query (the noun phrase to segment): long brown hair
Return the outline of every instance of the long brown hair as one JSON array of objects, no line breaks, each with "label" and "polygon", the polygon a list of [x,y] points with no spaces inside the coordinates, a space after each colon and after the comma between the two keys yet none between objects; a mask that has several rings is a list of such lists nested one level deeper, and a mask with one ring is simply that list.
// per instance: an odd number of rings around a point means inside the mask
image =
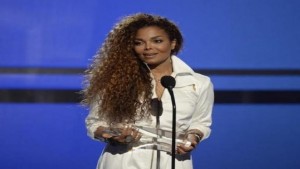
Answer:
[{"label": "long brown hair", "polygon": [[139,13],[122,18],[120,22],[116,24],[110,32],[96,55],[92,64],[86,72],[86,85],[83,91],[84,98],[83,103],[89,106],[93,104],[98,104],[99,106],[97,112],[101,118],[105,119],[109,125],[113,122],[133,122],[145,117],[149,117],[149,111],[152,94],[152,89],[150,73],[147,67],[137,56],[133,49],[134,45],[134,39],[137,31],[141,28],[149,26],[157,26],[164,30],[168,35],[170,40],[176,40],[176,44],[175,48],[172,52],[172,54],[177,54],[180,50],[182,46],[183,40],[182,36],[177,26],[167,19],[162,17],[148,14]]}]

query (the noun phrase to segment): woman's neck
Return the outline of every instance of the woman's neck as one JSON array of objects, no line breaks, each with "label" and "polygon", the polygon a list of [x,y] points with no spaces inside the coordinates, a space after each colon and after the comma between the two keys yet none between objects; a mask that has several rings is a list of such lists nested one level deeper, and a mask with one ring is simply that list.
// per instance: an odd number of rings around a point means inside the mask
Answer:
[{"label": "woman's neck", "polygon": [[163,64],[161,64],[158,66],[154,67],[150,67],[150,70],[152,74],[154,79],[156,82],[156,84],[160,84],[157,86],[160,86],[161,80],[162,77],[164,76],[168,76],[172,74],[173,70],[172,62],[171,57],[168,61]]},{"label": "woman's neck", "polygon": [[155,75],[168,75],[172,74],[173,70],[172,61],[170,57],[168,60],[167,60],[163,63],[156,66],[150,65],[149,66],[150,69],[152,74]]}]

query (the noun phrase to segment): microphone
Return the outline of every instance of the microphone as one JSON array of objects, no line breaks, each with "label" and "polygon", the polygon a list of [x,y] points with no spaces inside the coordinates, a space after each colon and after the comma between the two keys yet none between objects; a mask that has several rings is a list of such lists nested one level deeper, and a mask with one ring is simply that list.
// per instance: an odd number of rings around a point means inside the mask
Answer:
[{"label": "microphone", "polygon": [[161,83],[163,87],[167,88],[171,97],[173,113],[172,120],[172,153],[171,168],[174,169],[175,169],[175,160],[176,142],[176,106],[174,94],[172,89],[174,88],[176,83],[175,78],[174,78],[171,76],[163,76],[161,79]]},{"label": "microphone", "polygon": [[174,78],[171,76],[164,76],[161,78],[161,82],[162,86],[168,89],[170,89],[174,88],[176,83],[175,78]]}]

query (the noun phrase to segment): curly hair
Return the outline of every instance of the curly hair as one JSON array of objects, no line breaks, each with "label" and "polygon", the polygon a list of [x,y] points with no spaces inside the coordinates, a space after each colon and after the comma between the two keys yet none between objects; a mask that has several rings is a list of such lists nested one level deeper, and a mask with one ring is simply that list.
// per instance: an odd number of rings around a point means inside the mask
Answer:
[{"label": "curly hair", "polygon": [[150,116],[149,111],[152,94],[152,88],[150,72],[146,65],[140,60],[134,51],[134,39],[138,30],[141,28],[151,26],[156,26],[164,30],[168,35],[170,40],[176,40],[176,46],[171,52],[171,54],[176,54],[180,51],[183,42],[183,38],[178,28],[174,23],[163,17],[149,14],[137,13],[123,18],[120,22],[116,24],[107,36],[99,51],[97,53],[91,66],[87,69],[85,79],[86,86],[83,90],[83,103],[88,106],[90,106],[95,103],[99,105],[97,112],[101,118],[105,119],[109,125],[114,122],[134,122],[137,120]]}]

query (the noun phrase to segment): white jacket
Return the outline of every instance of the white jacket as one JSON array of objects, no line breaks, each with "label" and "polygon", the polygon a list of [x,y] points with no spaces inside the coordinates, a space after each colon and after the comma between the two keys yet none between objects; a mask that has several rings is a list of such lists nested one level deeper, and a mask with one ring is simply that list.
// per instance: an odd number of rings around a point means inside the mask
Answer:
[{"label": "white jacket", "polygon": [[[172,104],[170,95],[166,89],[161,98],[163,108],[163,112],[160,118],[160,126],[159,133],[156,127],[156,117],[151,115],[151,119],[137,121],[135,125],[143,135],[138,144],[127,146],[122,145],[118,146],[107,145],[100,158],[97,168],[102,169],[123,169],[121,168],[128,169],[155,169],[158,163],[161,169],[167,168],[171,168],[171,156],[165,152],[161,152],[158,159],[154,149],[146,149],[140,148],[153,143],[157,143],[157,139],[163,142],[171,143],[172,119]],[[194,72],[192,69],[176,56],[172,56],[173,70],[172,76],[176,79],[176,84],[173,89],[176,105],[176,132],[179,134],[191,129],[198,129],[205,135],[201,140],[208,138],[211,131],[210,127],[212,123],[212,110],[214,98],[213,85],[208,77]],[[107,126],[107,124],[96,114],[98,106],[96,105],[91,109],[89,114],[86,119],[86,126],[90,137],[94,139],[94,133],[99,126]],[[186,169],[192,168],[192,163],[190,153],[179,156],[175,164],[177,169],[185,168]],[[153,91],[153,98],[157,97],[155,93],[155,81],[153,80],[152,82],[154,86]]]}]

